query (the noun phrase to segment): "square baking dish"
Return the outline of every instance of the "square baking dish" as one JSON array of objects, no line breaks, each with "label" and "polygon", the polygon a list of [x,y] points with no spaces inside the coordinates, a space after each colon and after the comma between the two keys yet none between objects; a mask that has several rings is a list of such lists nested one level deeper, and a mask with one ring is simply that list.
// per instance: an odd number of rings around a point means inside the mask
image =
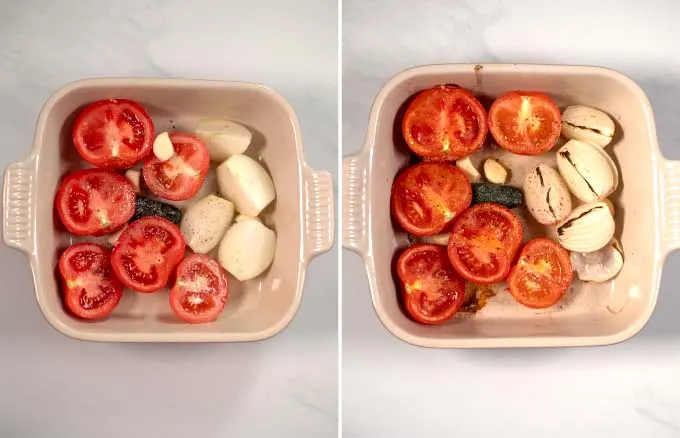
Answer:
[{"label": "square baking dish", "polygon": [[[360,254],[365,262],[374,306],[381,323],[395,336],[411,344],[439,348],[581,346],[613,344],[627,339],[639,332],[649,319],[657,301],[661,269],[667,253],[680,248],[680,162],[665,161],[659,151],[651,105],[641,88],[626,76],[606,68],[578,66],[495,64],[425,65],[407,70],[392,78],[377,95],[372,108],[365,144],[360,153],[343,159],[343,246]],[[524,308],[502,291],[474,315],[459,313],[453,320],[438,326],[420,325],[407,318],[400,307],[392,269],[394,254],[408,245],[406,234],[392,224],[390,210],[390,190],[395,175],[409,164],[410,156],[406,147],[398,147],[402,106],[412,95],[426,88],[449,83],[457,84],[484,98],[491,99],[511,90],[535,90],[550,93],[561,108],[572,103],[597,107],[610,114],[617,124],[618,138],[606,149],[618,165],[621,177],[619,188],[612,198],[616,206],[616,235],[624,250],[624,267],[613,281],[600,284],[574,281],[572,288],[557,306],[541,311]],[[517,157],[515,162],[519,163],[526,157]]]},{"label": "square baking dish", "polygon": [[[292,107],[278,94],[264,86],[248,83],[198,80],[121,78],[117,79],[87,79],[67,85],[50,97],[39,114],[32,153],[24,161],[10,165],[5,171],[3,198],[5,243],[27,254],[32,269],[38,304],[46,319],[59,331],[73,338],[92,341],[143,342],[235,342],[260,340],[273,336],[285,328],[295,315],[300,302],[307,265],[315,255],[329,250],[333,243],[333,214],[332,181],[329,173],[312,170],[305,164],[299,124]],[[56,268],[60,252],[75,241],[75,237],[57,229],[58,218],[53,212],[54,198],[61,176],[84,165],[72,144],[71,133],[76,114],[86,103],[107,98],[129,98],[140,102],[152,116],[158,132],[175,129],[191,132],[199,118],[212,117],[231,119],[248,127],[253,133],[253,141],[246,154],[261,161],[271,174],[278,197],[266,211],[264,221],[275,230],[277,237],[275,256],[271,267],[260,277],[243,283],[229,278],[230,296],[226,308],[218,320],[210,324],[192,325],[183,323],[170,311],[167,290],[145,295],[126,290],[119,305],[106,320],[91,322],[79,320],[66,313],[61,302]]]}]

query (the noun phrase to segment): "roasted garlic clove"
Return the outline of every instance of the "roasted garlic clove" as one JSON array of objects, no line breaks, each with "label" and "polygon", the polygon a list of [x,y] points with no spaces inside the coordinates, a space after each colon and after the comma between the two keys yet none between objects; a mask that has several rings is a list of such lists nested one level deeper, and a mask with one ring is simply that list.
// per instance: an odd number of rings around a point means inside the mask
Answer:
[{"label": "roasted garlic clove", "polygon": [[497,184],[506,184],[508,177],[508,172],[503,165],[502,165],[495,159],[490,158],[484,161],[483,169],[486,180],[492,183]]},{"label": "roasted garlic clove", "polygon": [[578,277],[581,281],[602,282],[610,280],[618,274],[622,268],[624,261],[622,252],[613,241],[597,251],[584,253],[572,251],[570,255],[572,266]]}]

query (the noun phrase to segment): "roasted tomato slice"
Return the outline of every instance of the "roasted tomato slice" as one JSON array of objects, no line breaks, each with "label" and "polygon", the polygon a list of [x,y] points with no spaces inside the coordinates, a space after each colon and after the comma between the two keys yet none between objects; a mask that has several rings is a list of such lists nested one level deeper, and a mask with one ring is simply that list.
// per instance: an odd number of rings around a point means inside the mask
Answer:
[{"label": "roasted tomato slice", "polygon": [[538,309],[550,307],[555,304],[563,297],[572,281],[573,273],[569,252],[553,240],[546,238],[536,238],[529,241],[521,250],[517,263],[511,270],[507,280],[511,295],[520,303],[528,307]]},{"label": "roasted tomato slice", "polygon": [[432,244],[415,244],[407,249],[398,259],[397,272],[403,287],[404,305],[411,318],[420,323],[433,325],[442,323],[452,318],[462,306],[465,293],[465,282],[451,266],[445,247]]},{"label": "roasted tomato slice", "polygon": [[513,153],[523,155],[536,155],[544,153],[553,148],[559,139],[561,127],[561,117],[559,108],[550,96],[544,93],[534,92],[515,91],[504,94],[494,101],[489,112],[489,129],[495,141],[503,148]]},{"label": "roasted tomato slice", "polygon": [[170,304],[173,311],[183,321],[194,324],[215,321],[224,308],[228,297],[228,288],[227,275],[218,262],[203,254],[192,254],[184,259],[177,267],[176,281],[169,295]]},{"label": "roasted tomato slice", "polygon": [[104,247],[91,243],[79,243],[68,247],[59,259],[59,269],[63,282],[63,295],[65,304],[69,311],[76,316],[85,319],[99,319],[107,316],[119,304],[122,294],[122,285],[112,271],[110,261],[110,252]]},{"label": "roasted tomato slice", "polygon": [[157,195],[163,198],[176,201],[189,199],[199,191],[208,173],[210,160],[209,151],[201,139],[192,135],[180,133],[170,133],[169,136],[174,148],[175,153],[168,161],[161,161],[153,155],[146,159],[143,166],[143,174],[144,180],[150,190]]},{"label": "roasted tomato slice", "polygon": [[73,141],[78,152],[83,159],[95,166],[108,169],[124,169],[143,159],[150,153],[155,135],[155,128],[152,120],[143,107],[132,100],[120,99],[112,99],[95,102],[85,107],[77,118],[72,133]]},{"label": "roasted tomato slice", "polygon": [[455,166],[447,163],[435,162],[423,162],[408,168],[399,174],[392,185],[391,196],[391,208],[394,216],[400,225],[408,232],[418,236],[433,235],[448,229],[456,216],[462,211],[469,207],[472,200],[472,188],[467,176]]},{"label": "roasted tomato slice", "polygon": [[492,284],[503,280],[508,274],[515,255],[521,244],[523,233],[521,223],[515,214],[509,209],[501,205],[492,203],[480,203],[461,213],[454,222],[449,238],[448,253],[451,262],[455,270],[466,280],[480,284]]},{"label": "roasted tomato slice", "polygon": [[147,293],[155,292],[165,287],[171,273],[183,257],[185,250],[185,241],[178,227],[167,219],[157,216],[147,216],[133,222],[126,228],[118,239],[113,249],[111,262],[116,275],[125,286],[138,292]]},{"label": "roasted tomato slice", "polygon": [[115,231],[120,228],[133,216],[135,208],[135,194],[133,186],[128,179],[116,173],[100,169],[86,169],[68,174],[62,181],[58,189],[55,200],[56,208],[62,222],[68,231],[77,235],[102,235]]},{"label": "roasted tomato slice", "polygon": [[402,132],[405,140],[411,150],[416,154],[424,158],[439,161],[450,161],[462,158],[480,149],[484,142],[487,132],[487,120],[486,113],[482,105],[471,93],[460,87],[446,85],[435,87],[419,92],[407,108],[402,124]]}]

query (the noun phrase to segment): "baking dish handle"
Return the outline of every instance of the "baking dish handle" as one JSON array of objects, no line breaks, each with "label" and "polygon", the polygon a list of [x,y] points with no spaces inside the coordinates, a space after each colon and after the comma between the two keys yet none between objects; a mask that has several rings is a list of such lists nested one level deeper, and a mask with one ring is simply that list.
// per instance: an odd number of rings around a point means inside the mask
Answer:
[{"label": "baking dish handle", "polygon": [[343,158],[343,234],[343,247],[354,251],[363,256],[366,256],[367,246],[367,192],[368,173],[369,169],[367,152],[363,151],[361,153]]},{"label": "baking dish handle", "polygon": [[34,217],[34,184],[36,168],[36,157],[32,155],[25,160],[10,164],[6,169],[4,175],[3,198],[4,219],[3,224],[3,236],[5,244],[30,255],[35,249],[32,243],[32,224]]},{"label": "baking dish handle", "polygon": [[675,251],[680,250],[680,161],[673,161],[669,160],[663,162],[662,175],[662,181],[663,217],[664,221],[663,225],[662,242],[665,254]]},{"label": "baking dish handle", "polygon": [[305,210],[304,214],[305,222],[304,226],[305,240],[305,257],[310,258],[329,250],[333,247],[334,233],[334,213],[333,190],[332,178],[329,172],[313,170],[305,166]]}]

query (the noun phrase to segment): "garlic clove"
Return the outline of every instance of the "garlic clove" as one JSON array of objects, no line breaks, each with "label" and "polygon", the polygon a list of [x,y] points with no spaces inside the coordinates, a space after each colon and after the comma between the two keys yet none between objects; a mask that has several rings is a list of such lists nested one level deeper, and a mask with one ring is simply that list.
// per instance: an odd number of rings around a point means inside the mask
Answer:
[{"label": "garlic clove", "polygon": [[433,244],[437,245],[448,246],[449,237],[450,233],[441,233],[436,235],[426,236],[422,236],[416,237],[417,241],[421,243]]},{"label": "garlic clove", "polygon": [[125,176],[131,183],[136,194],[141,194],[141,172],[138,170],[130,169],[125,172]]},{"label": "garlic clove", "polygon": [[167,161],[175,154],[173,145],[167,132],[163,132],[156,137],[153,144],[152,150],[154,155],[161,161]]},{"label": "garlic clove", "polygon": [[565,138],[570,139],[584,141],[602,147],[607,146],[612,140],[615,133],[615,125],[612,119],[607,114],[600,110],[595,108],[579,105],[575,105],[565,108],[561,117],[562,122],[561,133]]},{"label": "garlic clove", "polygon": [[557,235],[559,243],[565,248],[571,251],[582,252],[591,252],[599,250],[610,242],[614,234],[615,228],[615,223],[608,206],[603,202],[594,202],[596,203],[584,204],[574,209],[568,217],[562,223],[557,226]]},{"label": "garlic clove", "polygon": [[607,245],[597,251],[585,253],[579,252],[571,252],[570,256],[573,269],[576,273],[579,279],[583,281],[600,282],[604,282],[612,279],[619,273],[623,266],[624,261],[622,251],[617,246],[614,240]]},{"label": "garlic clove", "polygon": [[474,165],[471,160],[469,156],[464,158],[463,158],[456,161],[456,166],[466,174],[471,183],[478,182],[481,178],[481,174]]},{"label": "garlic clove", "polygon": [[508,176],[508,172],[497,160],[493,159],[488,159],[484,161],[483,169],[486,180],[490,182],[496,184],[505,184],[507,180]]}]

